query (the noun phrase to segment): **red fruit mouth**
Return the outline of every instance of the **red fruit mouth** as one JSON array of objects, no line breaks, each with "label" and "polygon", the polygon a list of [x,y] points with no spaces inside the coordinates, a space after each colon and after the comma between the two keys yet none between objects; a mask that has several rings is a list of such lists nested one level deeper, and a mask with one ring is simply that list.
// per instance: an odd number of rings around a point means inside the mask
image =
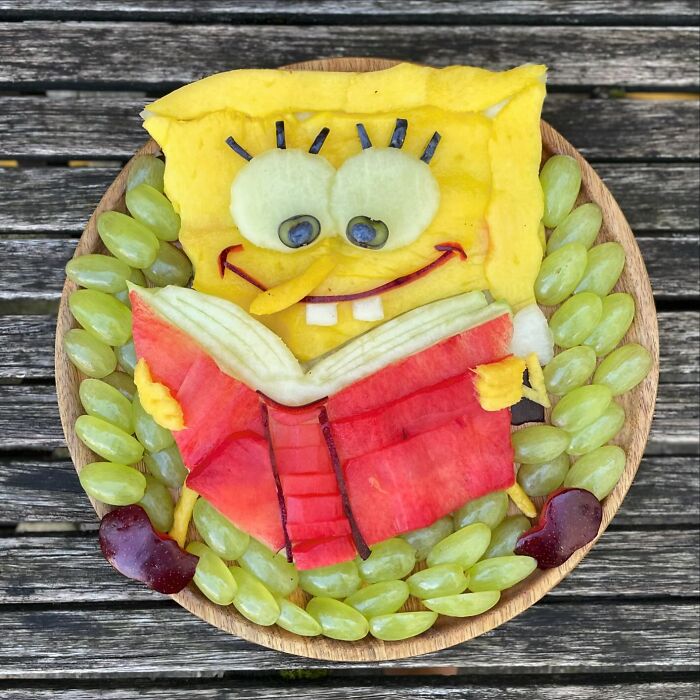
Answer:
[{"label": "red fruit mouth", "polygon": [[[424,266],[388,282],[368,290],[346,294],[332,295],[313,295],[302,298],[299,302],[316,304],[325,303],[334,303],[346,301],[353,301],[373,296],[398,288],[425,276],[446,263],[456,255],[464,261],[468,260],[467,255],[460,243],[452,242],[445,242],[435,245],[435,249],[441,254],[436,258]],[[243,244],[237,244],[223,249],[219,255],[219,271],[222,278],[228,269],[262,291],[267,291],[267,287],[240,267],[228,262],[228,257],[230,253],[243,251]]]}]

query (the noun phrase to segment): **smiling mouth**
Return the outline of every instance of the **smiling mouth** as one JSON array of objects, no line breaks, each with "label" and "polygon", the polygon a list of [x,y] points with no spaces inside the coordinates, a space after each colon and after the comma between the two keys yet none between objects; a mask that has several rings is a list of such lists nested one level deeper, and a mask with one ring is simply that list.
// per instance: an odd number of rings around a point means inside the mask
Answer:
[{"label": "smiling mouth", "polygon": [[[467,255],[460,243],[450,242],[445,242],[433,246],[440,255],[424,266],[376,287],[363,291],[346,294],[330,295],[309,295],[301,299],[299,303],[316,304],[325,304],[349,301],[355,301],[375,296],[403,286],[423,277],[440,267],[456,256],[464,261],[468,260]],[[231,253],[240,252],[244,249],[243,244],[237,244],[223,249],[219,255],[219,271],[222,278],[227,270],[229,270],[260,290],[267,291],[268,287],[240,267],[229,262],[228,258]]]}]

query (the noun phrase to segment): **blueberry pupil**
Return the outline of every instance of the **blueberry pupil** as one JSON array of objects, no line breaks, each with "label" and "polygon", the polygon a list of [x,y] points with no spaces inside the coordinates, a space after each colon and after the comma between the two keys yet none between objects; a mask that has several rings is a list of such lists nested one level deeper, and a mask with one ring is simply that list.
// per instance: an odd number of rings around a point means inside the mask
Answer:
[{"label": "blueberry pupil", "polygon": [[313,227],[311,223],[307,221],[302,221],[293,225],[289,230],[288,235],[290,242],[297,246],[303,245],[309,241],[313,234]]},{"label": "blueberry pupil", "polygon": [[354,223],[351,228],[351,234],[355,241],[359,243],[372,243],[376,236],[376,230],[372,225],[365,223]]}]

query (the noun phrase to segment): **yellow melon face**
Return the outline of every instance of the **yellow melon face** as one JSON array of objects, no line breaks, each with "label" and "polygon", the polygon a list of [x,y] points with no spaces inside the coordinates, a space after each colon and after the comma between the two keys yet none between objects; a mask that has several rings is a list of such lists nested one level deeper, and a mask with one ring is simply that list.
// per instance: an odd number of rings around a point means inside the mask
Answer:
[{"label": "yellow melon face", "polygon": [[[380,312],[385,320],[432,301],[470,290],[484,290],[518,308],[533,301],[533,287],[543,251],[537,234],[543,208],[538,176],[541,149],[539,119],[544,92],[544,66],[526,66],[499,74],[463,66],[438,70],[402,64],[389,70],[366,74],[274,71],[234,71],[198,81],[148,106],[145,125],[166,155],[165,189],[182,219],[180,239],[195,268],[195,289],[231,300],[252,313],[276,332],[301,361],[312,360],[382,321],[347,300],[336,304],[337,321],[331,325],[314,325],[305,296],[355,295],[405,277],[441,259],[428,273],[380,294]],[[311,245],[289,250],[248,224],[245,202],[231,203],[237,189],[231,184],[251,179],[254,159],[275,149],[277,121],[284,121],[287,150],[305,153],[323,127],[330,131],[317,157],[319,193],[299,189],[299,200],[319,213],[323,233]],[[363,151],[356,125],[361,122],[377,151],[388,146],[398,117],[408,121],[407,135],[400,153],[415,161],[418,180],[421,166],[430,168],[425,180],[438,190],[429,214],[416,191],[404,183],[393,192],[391,173],[372,171],[371,158],[362,159],[371,185],[345,196],[347,172],[355,184],[362,168],[352,164]],[[399,220],[410,233],[376,250],[355,246],[346,238],[345,221],[364,196],[373,213],[386,201],[388,217]],[[291,209],[274,175],[270,175],[269,192],[280,192],[264,207],[270,221],[286,218]],[[429,167],[418,160],[436,130],[442,138]],[[234,152],[225,142],[230,136],[254,158],[249,162]],[[220,266],[221,251],[234,246],[225,259],[244,276]],[[467,256],[445,253],[444,243],[463,249]],[[263,299],[259,286],[271,290]],[[255,167],[265,173],[261,157]]]}]

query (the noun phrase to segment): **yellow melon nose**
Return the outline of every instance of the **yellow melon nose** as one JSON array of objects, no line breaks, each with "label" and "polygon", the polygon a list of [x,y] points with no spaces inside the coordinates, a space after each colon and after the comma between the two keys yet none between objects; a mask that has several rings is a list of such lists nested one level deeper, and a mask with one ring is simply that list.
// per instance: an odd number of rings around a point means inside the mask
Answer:
[{"label": "yellow melon nose", "polygon": [[274,287],[259,293],[253,300],[249,308],[250,313],[260,316],[272,314],[283,310],[298,302],[306,296],[325,280],[337,265],[337,259],[331,248],[329,252],[316,259],[303,273]]}]

